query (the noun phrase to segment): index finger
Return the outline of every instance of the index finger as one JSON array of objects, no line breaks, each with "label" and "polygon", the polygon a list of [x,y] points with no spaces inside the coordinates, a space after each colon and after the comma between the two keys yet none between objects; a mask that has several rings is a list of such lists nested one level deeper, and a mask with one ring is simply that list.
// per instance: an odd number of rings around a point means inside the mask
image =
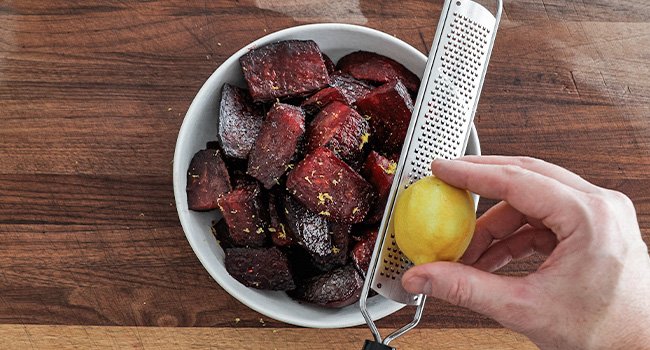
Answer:
[{"label": "index finger", "polygon": [[568,237],[584,221],[575,218],[586,216],[587,208],[582,197],[584,193],[568,186],[554,179],[515,165],[483,164],[454,160],[447,160],[437,159],[432,164],[432,173],[444,181],[456,187],[464,188],[488,198],[504,200],[524,215],[541,220],[545,226],[554,231],[560,240]]}]

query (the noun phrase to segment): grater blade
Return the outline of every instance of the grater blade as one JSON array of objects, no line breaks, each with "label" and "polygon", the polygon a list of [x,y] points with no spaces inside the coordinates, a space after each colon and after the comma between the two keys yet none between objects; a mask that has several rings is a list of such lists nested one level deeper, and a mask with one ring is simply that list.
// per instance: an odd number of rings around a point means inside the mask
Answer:
[{"label": "grater blade", "polygon": [[438,158],[453,159],[463,155],[466,148],[501,14],[502,0],[497,0],[496,16],[480,4],[471,0],[446,0],[444,5],[413,112],[411,120],[387,203],[370,267],[367,274],[360,302],[361,310],[377,341],[381,342],[381,338],[365,306],[370,288],[386,298],[405,304],[418,306],[414,321],[387,337],[384,344],[414,327],[420,319],[425,299],[424,295],[414,295],[405,291],[401,284],[401,275],[413,265],[401,252],[396,244],[392,230],[392,214],[395,200],[401,192],[420,178],[431,175],[430,166],[432,160]]}]

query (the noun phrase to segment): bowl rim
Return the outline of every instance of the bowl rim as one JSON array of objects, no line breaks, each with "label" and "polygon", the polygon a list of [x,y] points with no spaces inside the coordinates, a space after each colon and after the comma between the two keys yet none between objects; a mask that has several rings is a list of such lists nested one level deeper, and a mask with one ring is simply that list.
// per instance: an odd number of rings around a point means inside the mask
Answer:
[{"label": "bowl rim", "polygon": [[[231,65],[251,49],[266,43],[285,39],[286,36],[310,30],[346,30],[359,32],[393,42],[411,54],[417,56],[426,62],[427,56],[404,41],[396,37],[375,29],[359,25],[329,22],[299,25],[279,30],[263,36],[247,44],[233,54],[216,68],[202,85],[193,99],[184,117],[177,137],[173,160],[173,188],[177,213],[184,233],[195,255],[209,275],[229,294],[240,302],[253,310],[273,319],[289,324],[306,327],[317,328],[344,328],[365,324],[363,317],[359,320],[347,320],[347,322],[335,322],[315,319],[311,320],[298,320],[282,315],[276,315],[263,304],[239,296],[234,288],[221,279],[221,274],[214,269],[200,250],[199,241],[189,229],[188,217],[180,211],[183,206],[181,199],[186,188],[177,185],[186,172],[177,161],[181,156],[181,140],[188,137],[192,122],[191,118],[204,96],[208,94],[209,87],[215,84],[220,72]],[[378,320],[402,309],[405,305],[384,298],[386,306],[372,315],[373,320]],[[481,155],[480,144],[475,126],[472,122],[472,129],[470,137],[477,150],[476,154]]]}]

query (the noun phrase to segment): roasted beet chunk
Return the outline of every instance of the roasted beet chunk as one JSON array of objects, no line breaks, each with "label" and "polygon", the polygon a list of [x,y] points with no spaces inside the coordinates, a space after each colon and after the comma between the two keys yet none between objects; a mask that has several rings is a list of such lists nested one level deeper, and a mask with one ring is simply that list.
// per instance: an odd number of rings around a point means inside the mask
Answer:
[{"label": "roasted beet chunk", "polygon": [[336,70],[336,67],[334,63],[331,59],[330,57],[325,54],[322,54],[323,60],[326,67],[328,73],[331,74]]},{"label": "roasted beet chunk", "polygon": [[307,280],[303,283],[299,285],[297,289],[290,294],[301,300],[326,307],[339,308],[356,303],[359,299],[363,284],[362,278],[354,267],[348,265],[316,277]]},{"label": "roasted beet chunk", "polygon": [[211,230],[213,234],[222,248],[229,248],[233,246],[228,229],[227,225],[224,219],[212,224]]},{"label": "roasted beet chunk", "polygon": [[348,75],[340,73],[333,74],[330,78],[330,85],[339,89],[345,98],[348,104],[351,105],[355,103],[355,101],[364,96],[374,88],[372,86],[367,84]]},{"label": "roasted beet chunk", "polygon": [[335,222],[346,223],[356,223],[361,222],[368,212],[369,206],[375,199],[375,194],[371,185],[349,166],[341,160],[329,149],[321,147],[308,154],[288,175],[286,186],[290,193],[294,195],[298,200],[310,210]]},{"label": "roasted beet chunk", "polygon": [[338,88],[333,87],[329,87],[321,90],[304,101],[301,105],[307,114],[312,115],[317,113],[324,107],[330,103],[334,101],[338,101],[348,104],[347,100]]},{"label": "roasted beet chunk", "polygon": [[362,275],[365,276],[370,265],[371,260],[378,233],[377,229],[373,229],[371,230],[366,230],[360,240],[356,243],[352,249],[351,255],[353,263]]},{"label": "roasted beet chunk", "polygon": [[403,144],[409,125],[413,108],[413,104],[412,100],[403,84],[398,81],[394,81],[373,90],[368,94],[356,102],[359,113],[368,118],[376,145],[382,150],[388,153],[399,152]]},{"label": "roasted beet chunk", "polygon": [[372,184],[378,194],[378,199],[372,206],[370,213],[363,222],[370,223],[377,223],[382,219],[386,203],[394,177],[397,166],[395,162],[386,158],[375,151],[371,151],[363,165],[362,174],[367,181]]},{"label": "roasted beet chunk", "polygon": [[238,281],[248,287],[269,290],[293,290],[295,286],[289,266],[289,263],[285,254],[275,247],[270,248],[232,248],[226,250],[225,265],[227,272]]},{"label": "roasted beet chunk", "polygon": [[304,117],[301,109],[291,105],[280,103],[276,103],[269,112],[263,124],[254,146],[250,154],[247,173],[256,178],[268,189],[279,183],[279,178],[287,171],[287,166],[293,158],[299,141],[305,132]]},{"label": "roasted beet chunk", "polygon": [[343,224],[330,223],[329,227],[331,242],[331,253],[322,258],[315,260],[317,265],[326,270],[330,270],[335,267],[345,265],[346,263],[349,250],[349,245],[351,225]]},{"label": "roasted beet chunk", "polygon": [[286,194],[280,194],[276,191],[269,193],[269,203],[268,207],[269,217],[269,223],[268,230],[274,245],[281,247],[292,246],[295,240],[292,233],[286,226],[283,221],[284,215],[281,208],[283,207],[279,200]]},{"label": "roasted beet chunk", "polygon": [[226,156],[236,158],[243,159],[247,158],[257,136],[263,120],[263,113],[261,109],[253,103],[250,96],[247,91],[235,86],[224,84],[222,91],[222,98],[220,106],[220,114],[218,120],[218,131],[219,141]]},{"label": "roasted beet chunk", "polygon": [[217,199],[222,195],[230,191],[231,187],[230,181],[227,169],[218,150],[211,149],[207,149],[196,152],[190,163],[187,175],[187,184],[186,189],[188,201],[188,208],[192,210],[203,211],[217,209]]},{"label": "roasted beet chunk", "polygon": [[277,98],[289,98],[303,96],[326,87],[329,82],[329,76],[320,49],[314,41],[287,40],[270,44],[259,48],[254,49],[241,57],[240,61],[244,75],[250,90],[251,95],[255,101],[271,101]]},{"label": "roasted beet chunk", "polygon": [[333,151],[338,157],[347,162],[353,162],[361,156],[364,147],[368,141],[370,136],[368,122],[354,110],[345,104],[338,102],[332,102],[321,111],[312,122],[310,131],[308,137],[308,143],[307,150],[312,151],[319,147],[326,147]]},{"label": "roasted beet chunk", "polygon": [[362,51],[358,51],[345,56],[338,61],[337,68],[343,72],[348,74],[357,79],[364,80],[379,84],[387,83],[391,81],[401,80],[410,92],[415,92],[419,91],[420,79],[401,64],[385,56],[370,52]]},{"label": "roasted beet chunk", "polygon": [[218,200],[218,204],[221,211],[226,222],[232,243],[237,246],[259,247],[264,245],[267,241],[266,229],[267,225],[262,208],[261,191],[258,185],[244,185],[224,195]]},{"label": "roasted beet chunk", "polygon": [[330,235],[328,222],[321,216],[309,210],[289,195],[285,195],[283,201],[284,212],[288,230],[293,237],[295,237],[297,243],[302,247],[316,260],[324,259],[332,253],[332,244]]}]

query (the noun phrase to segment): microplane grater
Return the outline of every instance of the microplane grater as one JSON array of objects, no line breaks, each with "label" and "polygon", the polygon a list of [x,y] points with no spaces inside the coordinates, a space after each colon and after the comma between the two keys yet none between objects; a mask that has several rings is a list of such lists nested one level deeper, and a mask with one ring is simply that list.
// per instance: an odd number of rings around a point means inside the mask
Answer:
[{"label": "microplane grater", "polygon": [[[413,265],[401,252],[396,244],[392,230],[392,214],[395,200],[400,193],[420,178],[431,175],[430,166],[432,161],[438,158],[451,159],[461,157],[465,152],[502,11],[502,0],[496,0],[496,16],[479,3],[470,0],[445,0],[438,26],[422,80],[386,207],[360,300],[361,311],[376,341],[367,341],[364,349],[391,349],[388,343],[416,326],[423,312],[426,296],[409,294],[401,286],[401,274]],[[371,288],[384,297],[403,304],[417,306],[413,321],[389,335],[383,341],[367,309],[367,298]]]}]

